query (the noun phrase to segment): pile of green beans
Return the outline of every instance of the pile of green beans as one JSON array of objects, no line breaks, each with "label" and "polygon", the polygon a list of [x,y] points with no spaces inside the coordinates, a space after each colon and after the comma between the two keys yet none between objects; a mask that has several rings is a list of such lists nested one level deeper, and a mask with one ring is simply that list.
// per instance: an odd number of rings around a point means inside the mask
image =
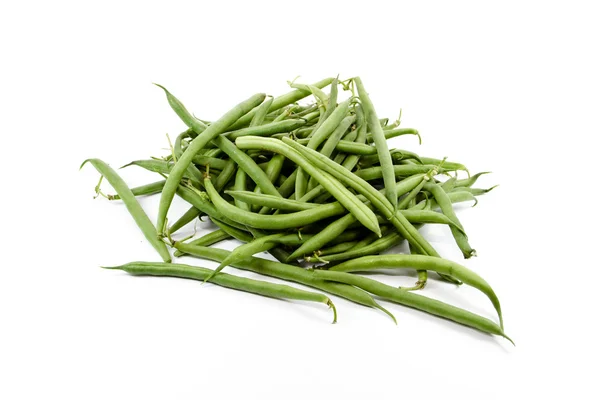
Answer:
[{"label": "pile of green beans", "polygon": [[[137,261],[110,268],[123,270],[133,275],[165,276],[199,280],[234,289],[275,298],[321,302],[333,309],[335,323],[338,312],[325,292],[383,312],[395,321],[394,317],[379,301],[395,302],[487,333],[505,337],[500,301],[491,286],[479,275],[454,261],[443,259],[419,230],[426,224],[445,224],[465,259],[477,255],[453,207],[455,203],[472,201],[491,190],[472,187],[485,172],[471,175],[463,164],[442,159],[420,156],[413,152],[388,146],[388,138],[413,135],[421,144],[421,137],[416,129],[399,127],[400,120],[380,119],[361,79],[356,77],[341,81],[337,78],[327,78],[313,84],[290,83],[292,91],[278,97],[256,94],[241,102],[215,121],[200,120],[162,85],[169,105],[187,127],[170,145],[170,154],[132,162],[121,168],[135,166],[160,175],[162,179],[131,189],[109,165],[98,159],[86,159],[102,175],[95,191],[110,200],[123,202],[148,241],[160,255],[162,262]],[[451,284],[472,286],[488,298],[496,313],[497,321],[416,293],[425,287],[431,273]],[[392,287],[358,272],[384,272],[396,268],[413,269],[419,279],[413,287]],[[291,282],[315,289],[319,292],[237,276],[221,271],[228,266]],[[209,224],[216,229],[202,237],[178,237],[180,229],[194,221]],[[160,195],[157,222],[153,223],[139,204],[137,196]],[[189,256],[219,262],[215,270],[171,262],[173,257]],[[170,206],[176,194],[189,204],[189,210],[171,219]],[[232,251],[210,247],[232,238],[244,243]],[[110,183],[117,194],[105,195],[99,188],[103,178]],[[394,254],[405,240],[410,254]],[[268,251],[277,261],[254,257]]]}]

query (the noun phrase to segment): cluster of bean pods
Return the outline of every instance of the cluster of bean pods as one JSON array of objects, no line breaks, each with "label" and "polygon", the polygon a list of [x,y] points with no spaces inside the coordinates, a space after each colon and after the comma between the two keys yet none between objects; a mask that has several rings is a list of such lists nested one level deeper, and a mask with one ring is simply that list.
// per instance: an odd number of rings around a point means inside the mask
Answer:
[{"label": "cluster of bean pods", "polygon": [[[360,78],[356,77],[343,81],[329,77],[313,84],[289,83],[293,90],[278,97],[257,94],[238,104],[216,121],[199,120],[169,91],[161,86],[172,109],[188,127],[171,143],[171,153],[163,157],[134,161],[130,164],[158,173],[163,179],[131,190],[114,169],[99,159],[87,159],[116,191],[116,195],[104,195],[98,183],[96,193],[109,199],[123,202],[147,239],[164,262],[134,262],[111,268],[123,270],[134,275],[170,276],[194,279],[269,297],[321,302],[333,309],[335,323],[338,315],[331,300],[322,291],[382,311],[396,320],[374,297],[420,310],[488,333],[505,337],[500,303],[491,286],[476,273],[455,262],[442,258],[418,230],[425,224],[446,224],[465,258],[475,255],[462,225],[453,209],[453,203],[472,201],[489,190],[472,187],[483,173],[471,175],[463,164],[421,156],[409,151],[388,148],[388,139],[404,135],[413,135],[421,140],[417,130],[399,127],[400,120],[379,119]],[[489,299],[497,313],[498,322],[414,292],[424,288],[431,271],[450,284],[466,284],[478,289]],[[417,270],[418,280],[413,287],[393,287],[356,272],[408,268]],[[173,239],[176,232],[189,223],[206,215],[218,229],[199,238]],[[315,288],[318,292],[231,275],[221,271],[227,265]],[[160,194],[158,218],[155,224],[149,219],[135,197]],[[172,262],[171,248],[175,257],[190,256],[216,261],[221,264],[214,270]],[[190,209],[170,224],[167,215],[175,195],[190,203]],[[209,246],[233,238],[245,243],[231,252]],[[410,254],[383,254],[407,241]],[[278,262],[254,256],[260,252],[269,252]]]}]

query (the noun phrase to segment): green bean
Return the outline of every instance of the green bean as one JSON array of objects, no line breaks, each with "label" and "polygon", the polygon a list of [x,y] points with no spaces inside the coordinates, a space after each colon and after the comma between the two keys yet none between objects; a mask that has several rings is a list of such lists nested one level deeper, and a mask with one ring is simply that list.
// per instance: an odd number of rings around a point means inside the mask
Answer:
[{"label": "green bean", "polygon": [[180,185],[177,189],[177,195],[204,213],[212,218],[215,218],[225,222],[230,225],[234,226],[239,229],[244,229],[244,225],[238,223],[229,219],[218,210],[215,207],[210,201],[206,192],[201,192],[194,188],[186,187]]},{"label": "green bean", "polygon": [[284,233],[275,233],[277,234],[268,235],[257,238],[254,240],[238,247],[226,257],[214,271],[206,278],[205,282],[209,281],[222,271],[223,268],[233,263],[247,259],[255,254],[267,251],[277,246],[277,242],[275,240],[284,236]]},{"label": "green bean", "polygon": [[[216,229],[218,230],[213,231],[198,238],[188,243],[189,245],[202,246],[209,246],[216,243],[220,242],[224,240],[232,238],[233,237],[221,229]],[[177,250],[173,253],[176,258],[185,254],[178,250]]]},{"label": "green bean", "polygon": [[454,162],[432,158],[426,157],[420,157],[421,161],[425,164],[429,164],[440,165],[442,166],[444,170],[449,171],[463,170],[469,173],[468,169],[462,164]]},{"label": "green bean", "polygon": [[155,85],[162,89],[165,93],[167,97],[168,102],[171,107],[184,123],[190,128],[198,135],[207,129],[207,125],[196,118],[187,110],[183,104],[164,87],[160,85],[155,83]]},{"label": "green bean", "polygon": [[323,205],[318,208],[311,209],[288,214],[272,215],[263,215],[242,210],[230,204],[222,198],[214,188],[209,179],[205,179],[205,186],[211,201],[219,212],[227,218],[240,224],[260,229],[285,229],[299,227],[346,212],[344,208],[340,203],[331,203],[331,205]]},{"label": "green bean", "polygon": [[[432,164],[424,164],[422,165],[394,165],[392,170],[396,176],[401,177],[405,176],[409,176],[421,173],[426,173],[436,168],[439,173],[442,173],[448,171],[444,169]],[[376,180],[382,178],[383,174],[382,167],[373,167],[365,169],[359,170],[355,172],[355,175],[361,178],[366,181]]]},{"label": "green bean", "polygon": [[[165,180],[159,181],[137,187],[131,188],[131,192],[132,192],[134,196],[139,196],[150,195],[160,193],[165,184]],[[120,198],[119,194],[111,195],[110,194],[106,197],[110,200],[119,200]]]},{"label": "green bean", "polygon": [[446,192],[452,191],[451,190],[455,187],[457,179],[456,176],[453,176],[444,182],[439,184],[440,187]]},{"label": "green bean", "polygon": [[375,214],[352,194],[349,190],[338,181],[325,172],[316,168],[305,158],[289,146],[280,140],[274,139],[255,137],[241,137],[236,140],[236,145],[241,149],[257,148],[282,154],[287,158],[291,160],[310,175],[316,178],[319,183],[330,193],[351,213],[368,229],[380,235],[380,231]]},{"label": "green bean", "polygon": [[474,184],[475,184],[479,177],[485,174],[488,174],[492,172],[481,172],[474,175],[469,178],[461,180],[457,180],[455,186],[456,188],[461,187],[470,187]]},{"label": "green bean", "polygon": [[[278,97],[274,98],[269,110],[271,112],[298,101],[311,94],[303,89],[297,89]],[[230,130],[239,129],[249,124],[254,116],[254,115],[259,109],[255,108],[239,119],[239,120],[229,127]],[[318,88],[323,88],[331,83],[334,78],[326,78],[311,85]]]},{"label": "green bean", "polygon": [[426,183],[423,188],[428,191],[433,195],[442,211],[455,225],[450,227],[452,234],[458,246],[463,254],[464,258],[469,258],[476,255],[476,251],[471,248],[464,230],[453,209],[451,200],[449,199],[447,194],[440,185],[432,183]]},{"label": "green bean", "polygon": [[[341,253],[348,251],[351,249],[356,247],[361,241],[351,241],[349,242],[344,242],[333,245],[317,251],[319,257]],[[311,262],[319,262],[317,261],[313,261],[311,258]],[[371,234],[367,236],[371,236]]]},{"label": "green bean", "polygon": [[375,256],[367,256],[347,261],[330,268],[331,271],[346,272],[373,271],[371,270],[402,268],[412,268],[433,271],[454,277],[484,293],[491,301],[498,315],[501,327],[503,326],[501,309],[499,301],[491,286],[482,278],[474,272],[461,265],[445,259],[423,255],[393,254],[395,255]]},{"label": "green bean", "polygon": [[[182,155],[172,169],[167,180],[161,196],[157,220],[157,228],[159,235],[165,230],[167,213],[184,173],[196,154],[208,143],[214,139],[232,124],[246,114],[253,108],[264,100],[266,94],[256,94],[245,101],[237,105],[225,114],[218,120],[214,122],[203,131],[198,133],[198,136],[192,140]],[[183,118],[189,119],[189,115],[179,116]]]},{"label": "green bean", "polygon": [[369,255],[378,254],[400,243],[404,240],[397,232],[391,232],[374,241],[368,245],[360,248],[351,249],[345,252],[341,252],[337,254],[325,255],[321,257],[323,261],[332,262],[337,262]]},{"label": "green bean", "polygon": [[[418,279],[416,283],[411,287],[399,287],[403,290],[408,291],[422,290],[426,286],[428,279],[428,271],[423,269],[417,270]],[[418,251],[409,243],[409,248],[410,254],[414,255],[418,255]],[[444,277],[444,274],[439,276]]]},{"label": "green bean", "polygon": [[215,185],[214,183],[215,189],[220,193],[224,188],[230,181],[233,177],[236,172],[237,166],[233,160],[228,160],[227,164],[223,170],[219,174],[215,180]]},{"label": "green bean", "polygon": [[[239,261],[232,265],[236,268],[251,271],[259,274],[273,277],[284,280],[298,283],[330,293],[368,307],[379,309],[391,317],[396,322],[394,316],[387,310],[380,305],[366,292],[350,285],[328,282],[318,279],[314,279],[314,275],[310,271],[287,264],[272,261],[255,257],[251,257],[250,259]],[[220,262],[231,252],[220,249],[176,243],[174,246],[183,252],[193,256]]]},{"label": "green bean", "polygon": [[193,206],[187,210],[178,220],[169,227],[169,235],[173,234],[183,227],[196,218],[201,215],[201,211]]},{"label": "green bean", "polygon": [[[315,149],[329,137],[339,125],[347,114],[350,103],[350,99],[339,104],[335,109],[319,127],[314,130],[307,145],[310,149]],[[296,193],[296,199],[300,199],[306,192],[308,182],[306,178],[305,173],[302,169],[299,169],[296,178],[296,185],[295,189]]]},{"label": "green bean", "polygon": [[264,193],[272,195],[280,196],[280,194],[269,179],[265,172],[254,162],[251,157],[236,147],[236,145],[226,138],[222,137],[218,137],[213,141],[238,164],[239,168],[243,169],[246,173],[261,189]]},{"label": "green bean", "polygon": [[197,165],[203,166],[205,167],[209,165],[210,169],[222,170],[226,168],[228,162],[229,161],[213,157],[209,157],[204,155],[196,155],[193,159],[193,163]]},{"label": "green bean", "polygon": [[[220,286],[279,299],[290,299],[323,303],[333,310],[334,317],[333,323],[337,322],[337,313],[334,305],[330,299],[325,295],[304,290],[285,285],[267,282],[222,273],[212,278],[211,282]],[[168,276],[198,280],[203,280],[214,271],[209,269],[200,267],[181,264],[142,262],[133,262],[124,265],[112,267],[102,267],[108,269],[116,269],[125,271],[132,275]]]},{"label": "green bean", "polygon": [[157,251],[165,262],[170,262],[171,258],[170,254],[164,242],[157,237],[156,233],[156,229],[146,214],[129,188],[120,176],[110,166],[100,159],[87,159],[81,164],[80,169],[88,162],[93,165],[96,170],[108,181],[120,197],[134,220],[148,241]]},{"label": "green bean", "polygon": [[[274,183],[277,179],[280,174],[284,164],[285,158],[284,156],[279,154],[275,154],[268,163],[265,173],[270,182]],[[267,207],[263,207],[260,211],[261,214],[266,214],[271,210]],[[262,192],[258,186],[257,186],[253,192],[260,194]],[[276,198],[280,196],[278,189],[276,189],[277,193]]]},{"label": "green bean", "polygon": [[221,229],[227,233],[232,237],[242,242],[247,243],[251,242],[254,236],[245,231],[236,227],[230,225],[215,218],[211,218],[211,221]]},{"label": "green bean", "polygon": [[475,196],[479,196],[485,194],[489,192],[498,186],[499,185],[495,185],[487,189],[474,188],[466,187],[458,187],[452,190],[454,191],[458,191],[467,192],[472,194]]},{"label": "green bean", "polygon": [[236,200],[250,204],[262,206],[274,209],[293,211],[297,211],[308,210],[320,207],[320,204],[308,203],[294,200],[286,199],[280,197],[245,191],[225,191],[225,193],[231,196]]},{"label": "green bean", "polygon": [[302,119],[295,119],[293,120],[285,120],[258,126],[253,126],[234,131],[226,132],[228,133],[222,134],[229,139],[234,141],[237,137],[248,136],[270,136],[274,134],[290,132],[306,124],[306,121]]},{"label": "green bean", "polygon": [[257,106],[256,111],[249,125],[251,127],[263,125],[266,116],[274,100],[272,96],[268,96],[268,97],[261,105]]},{"label": "green bean", "polygon": [[397,209],[397,198],[395,188],[396,181],[392,161],[384,133],[379,123],[375,109],[364,87],[360,78],[356,77],[354,80],[362,106],[364,109],[366,117],[379,158],[382,169],[384,184],[386,189],[385,196],[391,204],[394,211]]},{"label": "green bean", "polygon": [[330,281],[344,283],[355,286],[384,299],[441,317],[484,332],[501,336],[514,343],[504,332],[502,328],[492,321],[488,319],[468,311],[425,296],[403,290],[384,284],[372,279],[348,273],[319,270],[314,270],[313,274],[318,278]]},{"label": "green bean", "polygon": [[[416,129],[408,128],[398,128],[400,129],[396,129],[384,130],[384,136],[386,140],[399,136],[406,135],[415,135],[417,136],[419,140],[419,144],[422,144],[421,137],[419,133]],[[367,136],[367,140],[370,142],[374,141],[372,134]]]},{"label": "green bean", "polygon": [[[247,186],[247,175],[242,168],[237,170],[234,187],[236,189],[233,191],[245,191]],[[246,211],[250,211],[250,207],[249,204],[234,197],[234,202],[236,206],[241,209]]]}]

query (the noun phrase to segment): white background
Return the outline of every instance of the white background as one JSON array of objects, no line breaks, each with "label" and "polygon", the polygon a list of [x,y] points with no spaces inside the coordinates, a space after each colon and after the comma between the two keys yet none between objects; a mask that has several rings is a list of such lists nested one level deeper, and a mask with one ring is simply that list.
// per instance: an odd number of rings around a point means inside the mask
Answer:
[{"label": "white background", "polygon": [[[176,2],[7,2],[0,6],[0,130],[3,155],[0,302],[0,398],[125,399],[270,398],[457,398],[597,398],[596,375],[586,362],[597,363],[598,213],[597,165],[600,98],[599,26],[593,2],[379,2],[374,0],[357,2]],[[473,172],[491,170],[478,186],[501,184],[474,208],[460,207],[459,214],[480,257],[463,262],[490,282],[502,300],[506,329],[517,345],[398,305],[385,304],[398,317],[397,327],[384,314],[335,298],[340,323],[330,325],[331,312],[318,305],[273,300],[186,280],[130,277],[121,272],[100,270],[97,266],[158,259],[122,206],[92,197],[98,174],[89,166],[78,172],[82,159],[98,156],[116,167],[135,159],[164,154],[167,133],[174,137],[184,128],[152,81],[165,85],[201,118],[216,119],[234,104],[260,90],[275,95],[287,92],[286,81],[298,75],[306,83],[339,73],[342,77],[361,76],[381,116],[395,117],[403,107],[403,126],[419,128],[425,141],[421,147],[409,136],[393,144],[426,155],[464,162]],[[493,318],[493,310],[481,293],[432,280],[424,293]],[[444,256],[462,262],[448,231],[443,228],[424,231]],[[121,172],[131,186],[156,180],[151,174],[131,168]],[[147,198],[141,203],[154,221],[158,198]],[[391,284],[411,284],[414,275],[385,278]],[[186,209],[182,202],[174,203],[172,218]],[[188,263],[215,267],[206,261],[188,259]]]}]

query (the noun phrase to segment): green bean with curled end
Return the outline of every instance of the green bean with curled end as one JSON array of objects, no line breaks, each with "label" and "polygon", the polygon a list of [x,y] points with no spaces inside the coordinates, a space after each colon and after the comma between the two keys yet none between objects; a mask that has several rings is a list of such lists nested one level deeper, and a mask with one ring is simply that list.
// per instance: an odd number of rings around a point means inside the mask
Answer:
[{"label": "green bean with curled end", "polygon": [[155,83],[155,85],[162,89],[165,93],[169,104],[173,110],[185,124],[194,131],[196,135],[200,135],[201,133],[207,129],[207,125],[196,118],[188,111],[184,105],[163,86]]},{"label": "green bean with curled end", "polygon": [[475,184],[479,177],[483,175],[491,173],[492,172],[481,172],[476,174],[475,174],[470,177],[466,179],[457,180],[455,184],[455,188],[462,187],[470,187],[474,184]]},{"label": "green bean with curled end", "polygon": [[[417,136],[420,144],[422,144],[420,133],[416,129],[408,128],[400,128],[398,129],[383,130],[384,136],[386,140],[396,137],[404,135],[413,135]],[[367,136],[367,140],[370,142],[374,141],[372,134]]]},{"label": "green bean with curled end", "polygon": [[500,326],[503,327],[502,315],[500,303],[495,293],[489,284],[477,274],[463,266],[452,261],[440,258],[423,255],[393,254],[394,255],[376,256],[367,256],[350,260],[329,268],[333,271],[344,272],[361,272],[385,269],[406,268],[412,268],[424,270],[433,271],[454,277],[484,293],[491,301],[498,315],[500,322]]},{"label": "green bean with curled end", "polygon": [[[161,192],[166,180],[159,181],[137,187],[131,188],[131,192],[132,192],[134,196],[142,196],[156,194]],[[112,195],[108,194],[107,197],[110,200],[119,200],[120,196],[118,194]]]},{"label": "green bean with curled end", "polygon": [[148,217],[127,185],[114,169],[100,159],[87,159],[81,164],[80,169],[87,163],[90,163],[111,185],[120,197],[134,220],[148,241],[155,249],[165,262],[170,262],[171,258],[170,254],[165,244],[156,234],[156,229]]},{"label": "green bean with curled end", "polygon": [[290,132],[301,127],[306,124],[306,121],[302,119],[291,119],[277,122],[273,122],[263,125],[249,127],[234,131],[228,132],[222,135],[233,141],[238,137],[245,136],[272,136],[273,134]]},{"label": "green bean with curled end", "polygon": [[[302,284],[311,287],[339,296],[362,305],[380,310],[388,315],[396,322],[394,316],[387,310],[380,305],[366,292],[351,285],[330,282],[326,282],[320,279],[315,279],[313,274],[309,271],[292,265],[255,257],[233,263],[232,266],[236,268],[251,271],[263,275]],[[199,246],[194,246],[183,243],[177,242],[175,247],[185,253],[193,256],[211,260],[221,262],[228,256],[230,252],[226,250]]]},{"label": "green bean with curled end", "polygon": [[329,281],[344,283],[355,286],[384,299],[441,317],[478,330],[487,333],[502,336],[514,344],[510,338],[505,334],[503,328],[490,320],[468,311],[431,298],[390,286],[369,278],[353,274],[348,273],[323,270],[315,270],[311,272],[318,278]]},{"label": "green bean with curled end", "polygon": [[429,182],[424,185],[424,189],[431,193],[435,199],[442,212],[453,222],[455,226],[450,226],[452,234],[458,246],[463,254],[464,258],[469,258],[476,255],[476,251],[472,249],[468,241],[468,239],[460,222],[452,206],[452,203],[444,189],[438,184]]},{"label": "green bean with curled end", "polygon": [[[275,98],[274,98],[269,109],[269,113],[280,109],[288,105],[296,102],[310,95],[312,93],[303,89],[297,89]],[[248,126],[258,109],[259,108],[255,108],[230,126],[229,129],[233,130]],[[312,84],[312,86],[319,88],[323,88],[330,84],[335,78],[326,78],[324,79]]]},{"label": "green bean with curled end", "polygon": [[366,91],[360,78],[356,76],[353,80],[356,86],[361,103],[364,110],[366,119],[371,132],[372,138],[375,145],[382,169],[385,189],[385,195],[395,212],[397,208],[397,198],[395,190],[396,181],[391,157],[385,135],[379,123],[375,109]]},{"label": "green bean with curled end", "polygon": [[235,144],[228,139],[220,136],[214,139],[214,141],[220,149],[222,149],[231,159],[237,163],[239,168],[243,169],[250,178],[255,182],[257,186],[261,188],[262,192],[271,195],[280,196],[279,192],[272,183],[267,175],[256,163],[253,159],[244,152],[237,148]]},{"label": "green bean with curled end", "polygon": [[[241,137],[236,140],[236,145],[241,149],[261,149],[271,151],[283,155],[294,162],[311,176],[313,177],[347,209],[351,213],[368,229],[380,235],[380,231],[375,214],[342,184],[326,172],[315,167],[305,158],[281,140],[257,137]],[[313,212],[319,209],[315,208]]]},{"label": "green bean with curled end", "polygon": [[[218,230],[213,231],[202,236],[188,243],[189,245],[202,246],[210,246],[216,243],[232,238],[233,237],[221,229],[216,229]],[[176,258],[185,254],[177,250],[173,253]]]},{"label": "green bean with curled end", "polygon": [[168,177],[160,199],[157,221],[157,232],[162,235],[166,226],[167,213],[173,199],[185,172],[196,154],[210,142],[223,132],[232,124],[246,114],[253,108],[264,100],[266,94],[256,94],[233,108],[199,134],[191,142],[172,169]]},{"label": "green bean with curled end", "polygon": [[260,105],[256,107],[256,112],[255,112],[249,125],[251,127],[263,125],[266,116],[274,100],[273,96],[268,96],[268,98]]},{"label": "green bean with curled end", "polygon": [[[217,285],[229,288],[279,299],[290,299],[323,303],[333,310],[334,317],[333,323],[337,322],[337,313],[333,302],[325,295],[296,288],[286,285],[268,282],[221,273],[211,279],[211,282]],[[134,262],[123,265],[103,268],[121,270],[125,271],[132,275],[151,276],[165,276],[199,280],[205,280],[213,271],[206,268],[182,264],[166,263],[144,262]]]}]

